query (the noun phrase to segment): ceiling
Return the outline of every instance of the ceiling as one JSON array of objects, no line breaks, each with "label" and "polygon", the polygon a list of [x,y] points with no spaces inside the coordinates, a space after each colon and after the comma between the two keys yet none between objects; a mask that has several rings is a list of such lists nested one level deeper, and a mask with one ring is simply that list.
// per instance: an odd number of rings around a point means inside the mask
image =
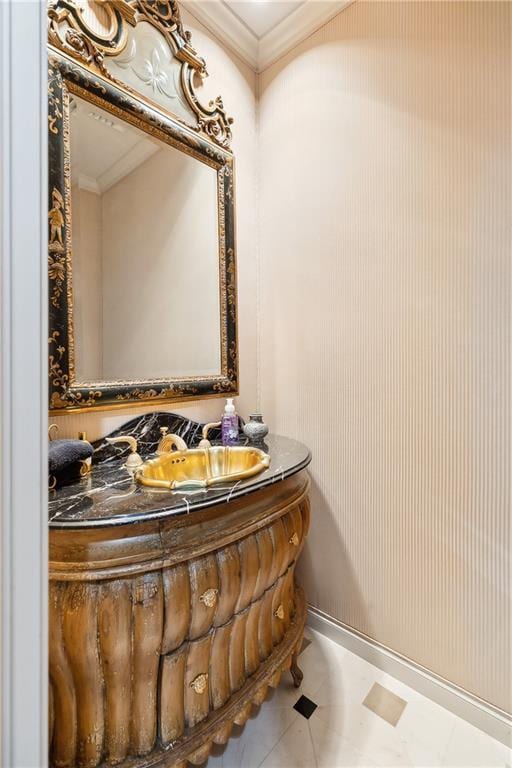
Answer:
[{"label": "ceiling", "polygon": [[305,0],[294,1],[290,0],[278,0],[274,2],[270,0],[223,0],[224,4],[236,15],[255,36],[256,38],[261,39],[264,35],[270,31],[298,8],[304,4]]},{"label": "ceiling", "polygon": [[355,0],[181,0],[181,4],[256,71],[261,72],[353,2]]},{"label": "ceiling", "polygon": [[143,132],[77,96],[72,96],[70,103],[71,143],[71,179],[72,185],[76,184],[81,188],[101,195],[160,149],[160,145]]}]

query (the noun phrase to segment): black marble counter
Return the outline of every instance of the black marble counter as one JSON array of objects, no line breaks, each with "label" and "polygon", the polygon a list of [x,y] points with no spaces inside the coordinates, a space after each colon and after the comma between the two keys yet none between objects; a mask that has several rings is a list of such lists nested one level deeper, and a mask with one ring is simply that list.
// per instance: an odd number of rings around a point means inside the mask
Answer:
[{"label": "black marble counter", "polygon": [[[87,477],[49,493],[49,525],[53,528],[90,528],[117,525],[163,518],[173,515],[185,514],[216,504],[226,502],[268,486],[300,471],[310,463],[311,456],[307,447],[295,440],[270,434],[265,441],[271,460],[270,468],[249,479],[203,490],[187,492],[145,488],[135,483],[123,467],[127,446],[109,446],[103,439],[95,444],[92,473]],[[172,414],[151,414],[131,421],[113,434],[131,434],[139,440],[139,452],[144,460],[156,449],[160,426],[169,426],[169,431],[184,437],[190,447],[196,446],[201,436],[199,425]],[[243,435],[239,444],[248,444]]]}]

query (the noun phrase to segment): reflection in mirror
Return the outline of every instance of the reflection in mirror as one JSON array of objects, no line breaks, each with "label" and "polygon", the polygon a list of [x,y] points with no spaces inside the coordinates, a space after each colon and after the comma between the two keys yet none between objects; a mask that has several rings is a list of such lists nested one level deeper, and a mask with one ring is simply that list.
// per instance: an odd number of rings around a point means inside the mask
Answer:
[{"label": "reflection in mirror", "polygon": [[136,128],[74,94],[70,100],[70,112],[73,308],[75,355],[75,381],[80,382],[130,381],[216,375],[221,373],[217,175],[215,169]]}]

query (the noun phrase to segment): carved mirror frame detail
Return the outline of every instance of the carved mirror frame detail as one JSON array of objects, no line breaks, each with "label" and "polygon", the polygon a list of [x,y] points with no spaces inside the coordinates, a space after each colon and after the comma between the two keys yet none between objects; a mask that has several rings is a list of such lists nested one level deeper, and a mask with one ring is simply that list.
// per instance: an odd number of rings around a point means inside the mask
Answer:
[{"label": "carved mirror frame detail", "polygon": [[180,83],[185,99],[197,120],[195,128],[221,146],[228,147],[230,143],[232,118],[227,116],[220,96],[204,105],[197,96],[194,85],[194,75],[198,75],[201,79],[207,76],[206,64],[192,46],[190,33],[183,29],[178,5],[175,0],[103,0],[101,6],[109,21],[109,32],[103,36],[94,31],[85,21],[83,12],[76,0],[51,0],[48,4],[48,41],[51,46],[76,60],[84,66],[128,91],[132,90],[128,84],[115,78],[105,66],[105,57],[119,56],[127,45],[128,25],[134,26],[143,21],[149,22],[163,35],[173,55],[181,64]]},{"label": "carved mirror frame detail", "polygon": [[[100,39],[83,29],[84,24],[80,11],[71,0],[56,0],[50,4],[48,13],[50,50],[48,81],[49,176],[48,218],[49,234],[48,261],[49,293],[49,406],[52,413],[74,410],[120,407],[139,403],[194,399],[238,393],[237,330],[237,303],[234,216],[234,158],[227,146],[231,133],[224,112],[216,111],[221,100],[210,114],[199,119],[197,129],[193,130],[114,79],[104,68],[103,56],[122,50],[125,25],[143,19],[152,23],[164,33],[175,56],[183,62],[181,74],[191,84],[191,71],[204,71],[204,63],[190,46],[189,37],[182,27],[176,2],[106,0],[111,26],[108,38]],[[73,291],[72,284],[69,95],[74,93],[164,142],[213,167],[217,173],[219,236],[221,374],[213,376],[89,383],[78,383],[75,378],[75,350],[73,326]],[[60,39],[58,30],[63,18],[67,18],[68,30]],[[202,110],[190,86],[189,95],[196,105],[196,113]]]}]

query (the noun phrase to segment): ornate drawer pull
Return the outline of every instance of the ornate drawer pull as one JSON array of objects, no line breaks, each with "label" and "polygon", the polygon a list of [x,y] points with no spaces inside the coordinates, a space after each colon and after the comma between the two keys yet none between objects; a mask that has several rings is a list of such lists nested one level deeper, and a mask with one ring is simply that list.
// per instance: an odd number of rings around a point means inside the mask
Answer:
[{"label": "ornate drawer pull", "polygon": [[289,543],[295,546],[298,546],[299,544],[299,538],[296,532],[294,532],[290,538],[289,541]]},{"label": "ornate drawer pull", "polygon": [[201,595],[199,599],[206,607],[210,608],[214,606],[217,601],[218,589],[210,588]]},{"label": "ornate drawer pull", "polygon": [[204,693],[207,687],[208,681],[208,673],[202,673],[195,678],[190,684],[190,687],[196,692],[194,693],[200,694]]},{"label": "ornate drawer pull", "polygon": [[285,616],[284,608],[282,604],[280,604],[274,613],[274,616],[280,619],[281,620],[283,620]]}]

